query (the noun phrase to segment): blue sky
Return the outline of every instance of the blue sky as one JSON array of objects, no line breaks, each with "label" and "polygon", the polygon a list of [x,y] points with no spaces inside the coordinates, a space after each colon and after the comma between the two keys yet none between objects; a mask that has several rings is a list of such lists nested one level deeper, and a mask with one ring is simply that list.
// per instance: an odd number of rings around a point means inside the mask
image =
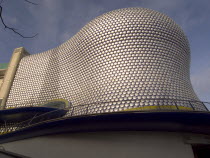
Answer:
[{"label": "blue sky", "polygon": [[70,38],[76,33],[88,22],[98,16],[106,12],[116,9],[130,7],[139,7],[150,8],[166,14],[173,19],[180,25],[189,39],[191,50],[191,78],[194,89],[197,94],[202,101],[210,101],[210,0],[131,0],[30,0],[40,5],[31,5],[23,0],[4,0],[3,7],[3,16],[7,25],[18,28],[18,31],[27,36],[33,35],[39,33],[37,37],[30,39],[25,39],[20,37],[9,30],[4,30],[2,24],[0,24],[0,63],[8,62],[14,49],[23,46],[31,54],[39,53],[58,46]]}]

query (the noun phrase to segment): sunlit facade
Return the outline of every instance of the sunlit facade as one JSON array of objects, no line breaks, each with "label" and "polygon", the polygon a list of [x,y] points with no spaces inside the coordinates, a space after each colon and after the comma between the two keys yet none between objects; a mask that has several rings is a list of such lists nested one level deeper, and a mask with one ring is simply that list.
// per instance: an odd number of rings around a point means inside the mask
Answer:
[{"label": "sunlit facade", "polygon": [[[154,109],[158,106],[171,106],[170,108],[177,106],[186,110],[192,110],[192,105],[195,110],[206,110],[204,106],[198,102],[199,100],[193,90],[191,85],[189,76],[190,52],[188,41],[182,30],[174,21],[164,14],[149,9],[137,8],[130,8],[116,10],[102,15],[93,20],[85,26],[74,36],[69,40],[57,48],[41,53],[27,56],[21,59],[6,104],[6,108],[11,108],[25,106],[35,106],[43,103],[50,99],[62,98],[72,102],[73,106],[84,105],[89,105],[89,113],[98,113],[120,111],[128,109],[142,107]],[[80,114],[84,113],[82,108]]]},{"label": "sunlit facade", "polygon": [[190,64],[190,50],[188,41],[182,30],[174,21],[164,14],[146,8],[126,8],[109,12],[96,18],[83,27],[79,32],[66,42],[56,48],[41,53],[30,55],[23,47],[15,49],[7,68],[0,70],[0,102],[1,106],[0,115],[0,157],[7,155],[17,157],[25,156],[42,158],[77,157],[106,158],[110,157],[149,158],[203,158],[203,154],[210,156],[210,114],[205,105],[206,102],[201,102],[196,95],[191,85],[189,68]]}]

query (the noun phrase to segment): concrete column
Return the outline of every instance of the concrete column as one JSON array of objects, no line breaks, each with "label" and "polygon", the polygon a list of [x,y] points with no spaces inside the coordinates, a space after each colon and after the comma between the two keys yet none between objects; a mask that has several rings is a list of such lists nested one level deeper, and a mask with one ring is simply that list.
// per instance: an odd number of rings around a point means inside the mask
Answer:
[{"label": "concrete column", "polygon": [[5,108],[7,99],[9,95],[9,92],[11,88],[16,72],[20,61],[24,56],[29,55],[29,53],[22,47],[18,48],[16,48],[13,53],[9,64],[3,80],[0,91],[0,97],[1,103],[0,108],[3,109]]}]

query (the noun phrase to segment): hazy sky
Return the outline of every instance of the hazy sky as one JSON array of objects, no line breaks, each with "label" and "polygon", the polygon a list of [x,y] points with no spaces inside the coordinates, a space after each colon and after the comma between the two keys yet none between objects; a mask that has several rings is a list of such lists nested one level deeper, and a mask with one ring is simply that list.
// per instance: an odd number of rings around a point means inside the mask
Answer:
[{"label": "hazy sky", "polygon": [[18,28],[18,31],[27,36],[33,35],[37,33],[40,34],[36,37],[31,39],[24,39],[10,31],[3,29],[3,25],[0,23],[0,63],[8,62],[14,49],[18,47],[25,47],[30,54],[39,53],[47,50],[56,47],[70,38],[76,33],[88,22],[98,16],[106,12],[116,9],[130,7],[139,7],[150,8],[166,14],[173,19],[182,27],[189,40],[191,48],[191,80],[196,93],[202,101],[210,101],[210,0],[30,0],[40,5],[32,5],[22,0],[4,0],[3,7],[3,16],[5,20],[5,23],[12,27]]}]

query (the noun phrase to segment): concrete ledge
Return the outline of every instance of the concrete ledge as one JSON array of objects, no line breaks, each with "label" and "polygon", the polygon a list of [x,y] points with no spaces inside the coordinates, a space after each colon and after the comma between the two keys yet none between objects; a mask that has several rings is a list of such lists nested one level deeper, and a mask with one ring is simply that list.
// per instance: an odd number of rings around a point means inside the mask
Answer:
[{"label": "concrete ledge", "polygon": [[29,127],[11,133],[5,134],[0,136],[0,143],[15,141],[38,136],[45,135],[60,133],[90,132],[101,131],[154,131],[177,132],[184,132],[201,134],[210,135],[210,112],[192,112],[188,111],[178,112],[151,112],[123,112],[109,113],[81,116],[69,117],[47,121],[40,123],[35,124]]}]

